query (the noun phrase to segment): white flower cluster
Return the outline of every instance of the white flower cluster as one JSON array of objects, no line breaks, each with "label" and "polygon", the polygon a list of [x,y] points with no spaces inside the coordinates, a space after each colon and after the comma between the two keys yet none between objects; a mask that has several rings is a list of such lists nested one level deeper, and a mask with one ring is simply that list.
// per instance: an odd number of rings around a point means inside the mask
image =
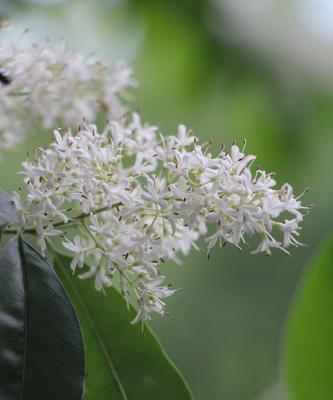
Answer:
[{"label": "white flower cluster", "polygon": [[[164,299],[177,291],[163,285],[162,264],[168,258],[180,264],[179,254],[187,255],[200,236],[207,234],[208,224],[214,229],[206,238],[208,251],[218,243],[228,242],[238,247],[250,236],[257,235],[260,243],[254,252],[270,253],[272,247],[286,251],[287,246],[300,244],[297,240],[305,207],[301,205],[299,197],[294,197],[292,187],[287,184],[276,190],[272,175],[258,169],[252,174],[251,169],[255,156],[245,154],[234,144],[229,154],[223,150],[215,157],[209,153],[207,144],[200,146],[195,138],[183,125],[179,126],[177,135],[164,137],[155,126],[142,125],[139,115],[134,114],[118,121],[111,121],[103,132],[99,134],[95,125],[85,125],[74,135],[70,130],[54,131],[55,141],[46,149],[40,149],[36,161],[23,163],[23,172],[29,193],[24,201],[18,193],[13,193],[19,217],[25,229],[36,229],[38,236],[38,243],[44,253],[48,236],[63,235],[63,246],[73,253],[72,270],[83,267],[85,259],[93,257],[90,269],[82,274],[81,278],[94,277],[97,291],[112,285],[115,277],[120,280],[123,295],[134,294],[139,302],[139,311],[133,322],[148,320],[151,312],[166,314]],[[67,224],[78,224],[81,233],[72,238],[66,234]],[[275,237],[280,231],[280,239]]]},{"label": "white flower cluster", "polygon": [[23,140],[25,136],[40,127],[46,129],[54,128],[54,126],[76,126],[84,120],[96,120],[99,113],[104,112],[108,118],[117,118],[125,112],[124,101],[128,98],[127,89],[136,84],[131,71],[124,63],[119,63],[112,74],[102,62],[95,62],[85,58],[81,54],[69,52],[63,40],[54,46],[47,41],[43,47],[35,44],[26,47],[14,42],[9,44],[0,42],[0,134],[1,150],[12,148]]}]

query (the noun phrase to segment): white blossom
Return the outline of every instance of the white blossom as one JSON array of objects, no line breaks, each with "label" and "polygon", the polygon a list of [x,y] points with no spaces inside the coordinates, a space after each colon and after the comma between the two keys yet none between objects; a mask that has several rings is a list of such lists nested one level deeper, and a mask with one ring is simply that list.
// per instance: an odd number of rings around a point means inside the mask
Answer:
[{"label": "white blossom", "polygon": [[66,249],[75,254],[75,255],[71,262],[71,268],[73,272],[74,273],[77,267],[79,268],[83,268],[84,264],[84,257],[87,250],[93,250],[83,246],[81,242],[82,240],[80,236],[75,236],[73,242],[72,242],[68,239],[67,238],[64,242],[63,240],[63,245]]},{"label": "white blossom", "polygon": [[84,119],[88,121],[96,120],[98,115],[104,112],[107,119],[116,119],[121,117],[127,110],[126,104],[130,98],[127,92],[129,88],[136,85],[131,69],[123,62],[119,62],[113,71],[101,62],[71,51],[67,47],[64,40],[53,44],[47,40],[43,46],[36,43],[26,46],[16,42],[7,43],[0,39],[0,73],[3,78],[0,83],[0,134],[1,150],[6,150],[12,148],[39,127],[48,130],[56,125],[77,127]]},{"label": "white blossom", "polygon": [[[139,311],[133,322],[146,321],[152,312],[166,315],[165,299],[177,291],[164,286],[163,262],[169,260],[181,264],[181,255],[187,255],[192,248],[198,248],[196,243],[199,237],[211,232],[206,238],[208,253],[217,244],[230,243],[239,248],[252,236],[258,236],[259,245],[253,252],[271,253],[271,249],[277,248],[287,252],[286,247],[300,245],[297,239],[304,212],[308,207],[302,206],[299,197],[295,197],[291,186],[287,184],[278,189],[272,175],[262,170],[251,171],[255,156],[245,154],[234,144],[229,152],[221,151],[216,157],[209,153],[207,146],[200,146],[197,139],[184,126],[180,126],[176,135],[164,137],[156,126],[143,125],[137,113],[118,120],[111,120],[104,131],[99,133],[95,125],[83,124],[75,134],[69,129],[54,131],[54,143],[45,149],[39,149],[36,159],[23,163],[22,175],[26,183],[28,194],[25,198],[14,192],[13,197],[21,223],[27,229],[36,229],[38,236],[38,242],[43,252],[49,235],[60,234],[65,238],[63,244],[66,249],[73,253],[72,270],[83,268],[86,261],[92,259],[87,270],[79,276],[83,279],[94,278],[96,290],[101,290],[112,285],[116,276],[124,298],[132,293],[138,301]],[[79,232],[73,239],[67,232],[68,224],[81,225]]]}]

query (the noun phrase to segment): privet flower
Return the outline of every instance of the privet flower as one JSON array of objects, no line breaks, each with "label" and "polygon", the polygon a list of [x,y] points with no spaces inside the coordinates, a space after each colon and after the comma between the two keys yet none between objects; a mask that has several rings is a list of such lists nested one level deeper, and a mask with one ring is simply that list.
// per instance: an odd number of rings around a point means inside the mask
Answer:
[{"label": "privet flower", "polygon": [[126,110],[125,104],[128,97],[127,89],[136,85],[130,68],[123,63],[119,62],[112,73],[104,63],[86,58],[77,53],[70,52],[63,41],[53,45],[48,41],[42,46],[35,43],[30,46],[23,46],[18,43],[4,43],[0,41],[0,134],[1,150],[12,148],[23,140],[26,135],[39,127],[49,129],[55,126],[78,126],[82,119],[95,120],[100,112],[104,112],[110,119],[120,117]]},{"label": "privet flower", "polygon": [[[84,124],[76,133],[67,129],[54,131],[54,141],[47,149],[39,148],[35,161],[23,162],[23,176],[29,193],[24,200],[19,193],[12,193],[21,223],[25,229],[33,229],[37,232],[39,245],[43,253],[50,237],[60,234],[63,238],[63,246],[74,254],[71,267],[74,272],[84,266],[85,260],[89,259],[89,270],[80,275],[81,279],[94,278],[96,290],[103,290],[119,280],[123,296],[135,295],[140,308],[133,322],[148,320],[152,312],[166,315],[165,299],[178,291],[166,285],[162,265],[165,260],[171,260],[180,265],[180,255],[187,255],[201,236],[206,236],[207,253],[217,244],[229,243],[239,248],[252,236],[257,236],[258,245],[252,253],[264,252],[270,254],[273,247],[288,253],[287,247],[300,245],[298,237],[305,207],[293,193],[292,187],[287,183],[277,189],[273,176],[260,169],[251,170],[256,156],[244,154],[235,144],[231,146],[230,152],[223,150],[215,156],[210,153],[207,144],[199,145],[197,138],[181,124],[175,136],[163,136],[157,127],[143,124],[137,113],[118,120],[111,121],[103,132],[99,133],[95,125]],[[76,224],[80,229],[74,239],[66,233],[69,224]]]}]

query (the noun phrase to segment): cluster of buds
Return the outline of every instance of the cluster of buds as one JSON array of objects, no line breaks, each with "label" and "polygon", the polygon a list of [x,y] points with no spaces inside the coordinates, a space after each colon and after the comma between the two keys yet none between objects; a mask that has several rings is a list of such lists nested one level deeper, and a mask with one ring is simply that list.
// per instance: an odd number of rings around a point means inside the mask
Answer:
[{"label": "cluster of buds", "polygon": [[42,47],[35,43],[28,46],[23,46],[16,42],[6,43],[0,41],[0,133],[1,151],[12,148],[22,141],[26,136],[34,131],[48,130],[57,126],[77,126],[84,119],[91,121],[97,120],[98,115],[102,113],[108,118],[118,118],[127,111],[125,105],[127,101],[129,88],[136,85],[131,69],[123,63],[118,63],[113,72],[103,63],[86,58],[80,54],[71,52],[63,41],[53,45],[47,41]]},{"label": "cluster of buds", "polygon": [[[252,172],[255,155],[246,155],[234,144],[228,152],[223,149],[215,157],[210,153],[208,144],[199,145],[197,138],[181,124],[174,136],[163,136],[157,127],[143,124],[136,113],[109,122],[104,131],[100,133],[95,125],[84,124],[76,133],[68,129],[54,131],[55,141],[47,148],[37,150],[35,160],[23,163],[23,174],[29,195],[24,197],[16,192],[12,193],[23,230],[36,230],[42,253],[51,237],[61,235],[63,239],[63,246],[74,254],[71,266],[73,270],[84,268],[85,261],[89,260],[89,269],[82,272],[81,278],[94,278],[97,291],[114,284],[114,278],[119,279],[123,296],[135,295],[139,305],[138,313],[133,322],[148,320],[152,312],[166,314],[165,298],[178,291],[164,284],[163,262],[168,259],[180,264],[182,255],[187,255],[200,236],[205,236],[208,254],[216,244],[230,243],[239,248],[251,236],[258,236],[258,246],[252,253],[270,253],[272,248],[278,248],[284,251],[291,245],[300,245],[297,239],[305,208],[293,193],[292,187],[287,183],[278,189],[272,175],[258,168]],[[70,223],[78,225],[78,234],[71,236],[66,231]]]}]

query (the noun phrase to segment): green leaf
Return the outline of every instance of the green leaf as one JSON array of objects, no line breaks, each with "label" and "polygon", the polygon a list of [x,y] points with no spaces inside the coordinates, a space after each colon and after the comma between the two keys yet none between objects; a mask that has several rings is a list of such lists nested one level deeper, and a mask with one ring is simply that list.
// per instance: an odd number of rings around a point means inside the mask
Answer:
[{"label": "green leaf", "polygon": [[329,400],[333,398],[333,274],[333,238],[326,243],[310,265],[305,275],[290,316],[286,334],[284,352],[284,373],[290,395],[291,400]]},{"label": "green leaf", "polygon": [[84,353],[82,337],[80,327],[73,308],[60,282],[53,269],[44,258],[40,255],[29,245],[20,238],[15,237],[8,242],[0,255],[0,400],[80,400],[82,396],[84,376]]},{"label": "green leaf", "polygon": [[145,335],[140,334],[140,327],[131,325],[130,321],[134,318],[135,312],[132,307],[128,310],[123,299],[116,289],[108,288],[106,296],[95,290],[93,280],[80,280],[70,273],[70,259],[58,253],[55,257],[55,267],[77,311],[83,331],[86,347],[86,367],[87,375],[85,400],[123,399],[134,400],[162,400],[193,399],[190,391],[181,375],[167,357],[157,339],[148,327],[145,328]]},{"label": "green leaf", "polygon": [[14,203],[10,197],[6,192],[1,189],[0,190],[0,236],[2,235],[1,234],[5,228],[9,223],[16,222],[17,218],[16,213],[16,209]]}]

